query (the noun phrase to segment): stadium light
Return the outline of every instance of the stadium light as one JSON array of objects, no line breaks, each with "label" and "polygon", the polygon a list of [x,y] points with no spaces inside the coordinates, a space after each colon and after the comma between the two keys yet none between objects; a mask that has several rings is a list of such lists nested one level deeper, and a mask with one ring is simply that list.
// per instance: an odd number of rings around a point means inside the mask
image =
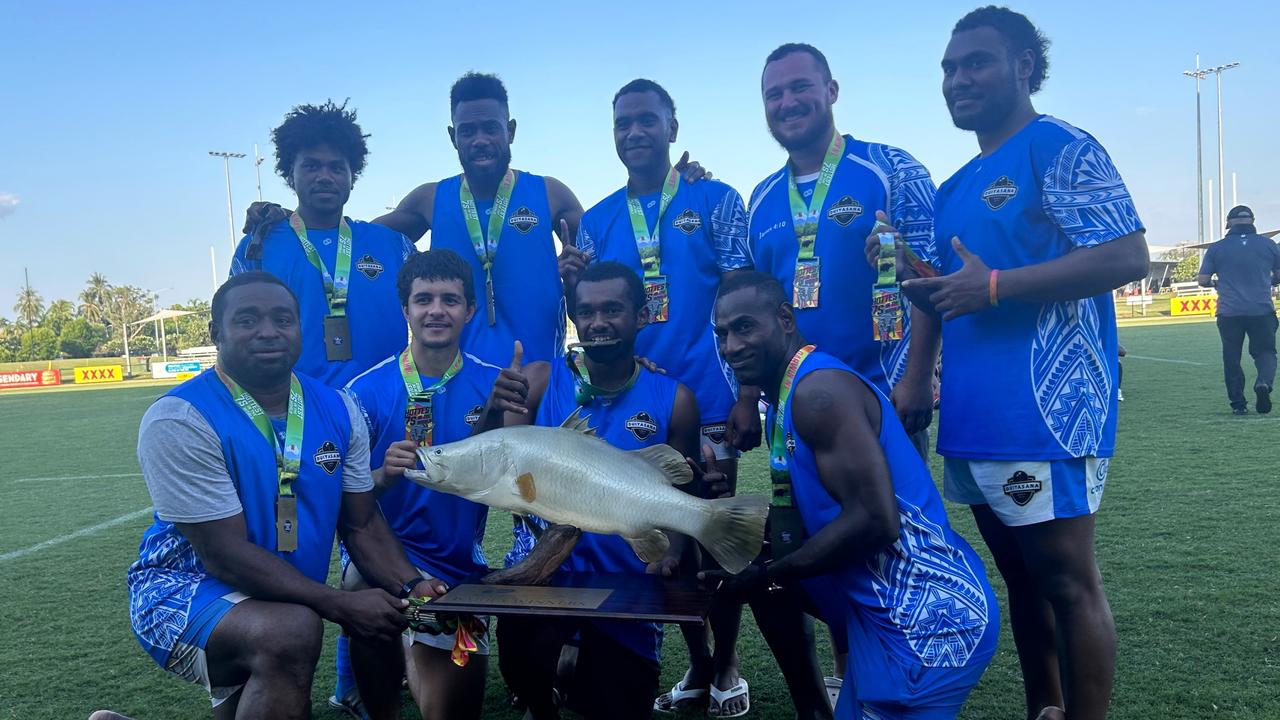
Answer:
[{"label": "stadium light", "polygon": [[229,159],[235,158],[240,159],[246,157],[245,153],[240,153],[221,151],[209,151],[208,154],[215,157],[221,157],[224,161],[224,169],[226,178],[227,196],[227,203],[230,241],[232,254],[234,254],[236,245],[236,238],[232,205],[231,184],[229,172]]}]

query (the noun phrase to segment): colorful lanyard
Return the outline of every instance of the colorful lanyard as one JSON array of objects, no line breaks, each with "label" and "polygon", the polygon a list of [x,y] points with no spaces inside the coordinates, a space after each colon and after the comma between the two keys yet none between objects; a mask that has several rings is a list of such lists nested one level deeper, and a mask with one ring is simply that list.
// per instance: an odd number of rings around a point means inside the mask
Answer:
[{"label": "colorful lanyard", "polygon": [[662,188],[655,227],[652,233],[649,232],[647,221],[638,198],[628,192],[627,205],[637,249],[640,256],[644,278],[649,279],[660,277],[660,231],[663,217],[666,210],[678,191],[679,175],[673,166],[668,172]]},{"label": "colorful lanyard", "polygon": [[566,354],[566,362],[571,372],[574,376],[575,388],[575,402],[583,407],[596,399],[610,400],[630,390],[636,383],[640,374],[640,365],[638,361],[630,378],[621,388],[614,390],[607,390],[591,384],[588,369],[585,362],[584,352],[577,352],[571,351]]},{"label": "colorful lanyard", "polygon": [[496,192],[487,225],[487,236],[482,234],[477,207],[466,178],[462,178],[460,192],[460,201],[469,236],[477,256],[481,263],[485,273],[489,325],[494,325],[496,321],[491,270],[498,248],[500,236],[504,225],[515,181],[515,172],[508,168]]},{"label": "colorful lanyard", "polygon": [[807,345],[798,350],[791,360],[782,379],[778,395],[778,402],[774,409],[774,422],[769,444],[770,448],[770,469],[773,491],[771,504],[776,507],[794,507],[792,492],[792,485],[788,463],[788,441],[785,429],[785,414],[794,381],[799,368],[808,355],[815,350],[815,345]]},{"label": "colorful lanyard", "polygon": [[310,263],[321,273],[330,316],[344,316],[348,290],[352,258],[352,233],[345,217],[340,220],[335,272],[331,275],[319,255],[317,250],[307,237],[307,228],[299,213],[295,211],[289,218],[289,224],[296,234]]},{"label": "colorful lanyard", "polygon": [[408,397],[405,414],[405,424],[406,440],[413,440],[414,426],[420,422],[426,431],[418,441],[419,446],[429,446],[433,444],[433,395],[458,373],[463,363],[462,356],[459,352],[445,373],[430,387],[424,388],[410,349],[406,348],[400,355],[399,366]]},{"label": "colorful lanyard", "polygon": [[806,205],[796,183],[794,173],[788,168],[789,197],[793,220],[794,231],[799,242],[799,260],[811,260],[814,256],[820,214],[845,146],[845,137],[836,131],[827,150],[819,176],[810,202]]},{"label": "colorful lanyard", "polygon": [[242,388],[219,367],[215,366],[218,375],[230,393],[233,399],[275,451],[278,479],[278,496],[290,497],[294,494],[292,484],[299,476],[301,461],[301,451],[304,423],[304,402],[300,384],[296,376],[291,374],[284,447],[281,447],[267,414],[250,394]]}]

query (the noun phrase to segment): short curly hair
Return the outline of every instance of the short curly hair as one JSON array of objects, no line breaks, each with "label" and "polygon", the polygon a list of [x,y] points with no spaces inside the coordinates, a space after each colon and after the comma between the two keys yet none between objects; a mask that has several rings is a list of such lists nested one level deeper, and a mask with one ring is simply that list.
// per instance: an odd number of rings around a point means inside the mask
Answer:
[{"label": "short curly hair", "polygon": [[991,5],[975,9],[959,20],[953,29],[952,34],[984,27],[993,28],[1002,36],[1011,55],[1030,49],[1035,59],[1035,66],[1029,79],[1029,91],[1033,94],[1039,91],[1043,83],[1047,79],[1049,66],[1048,51],[1050,42],[1038,28],[1024,15],[1008,8]]},{"label": "short curly hair", "polygon": [[291,181],[294,162],[299,151],[327,144],[345,156],[351,169],[353,182],[365,168],[366,158],[369,152],[366,141],[369,135],[363,133],[357,122],[356,110],[347,110],[347,99],[341,106],[329,100],[320,105],[305,104],[294,107],[286,116],[282,124],[272,131],[272,137],[276,150],[276,172],[287,181]]}]

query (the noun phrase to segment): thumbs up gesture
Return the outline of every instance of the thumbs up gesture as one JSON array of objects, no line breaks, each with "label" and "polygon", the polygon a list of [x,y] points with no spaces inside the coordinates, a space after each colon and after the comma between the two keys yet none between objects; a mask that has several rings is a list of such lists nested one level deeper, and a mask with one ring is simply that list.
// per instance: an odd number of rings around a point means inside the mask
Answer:
[{"label": "thumbs up gesture", "polygon": [[951,239],[952,249],[963,262],[962,268],[953,273],[939,277],[910,279],[902,281],[902,289],[915,304],[917,297],[927,297],[928,303],[946,320],[952,320],[961,316],[982,311],[995,305],[998,299],[997,281],[992,269],[977,255],[969,251],[957,236]]},{"label": "thumbs up gesture", "polygon": [[514,344],[512,361],[509,366],[501,371],[493,386],[487,402],[485,412],[488,419],[495,421],[491,427],[501,427],[503,414],[509,412],[517,414],[528,414],[527,404],[529,389],[529,381],[523,370],[523,347],[518,339]]}]

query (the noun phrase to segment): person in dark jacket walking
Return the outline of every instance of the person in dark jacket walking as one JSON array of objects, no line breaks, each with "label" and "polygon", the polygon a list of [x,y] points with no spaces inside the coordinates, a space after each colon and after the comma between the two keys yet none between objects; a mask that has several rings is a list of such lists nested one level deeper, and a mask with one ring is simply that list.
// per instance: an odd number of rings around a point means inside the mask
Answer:
[{"label": "person in dark jacket walking", "polygon": [[1244,373],[1241,366],[1241,356],[1244,337],[1249,337],[1249,350],[1258,373],[1254,385],[1257,413],[1269,413],[1272,406],[1270,395],[1273,388],[1277,364],[1275,341],[1278,323],[1271,288],[1280,283],[1280,248],[1270,239],[1257,233],[1251,208],[1241,205],[1231,209],[1227,216],[1227,236],[1208,247],[1196,280],[1201,286],[1218,288],[1217,324],[1222,341],[1224,374],[1229,402],[1235,415],[1248,415],[1244,391]]}]

